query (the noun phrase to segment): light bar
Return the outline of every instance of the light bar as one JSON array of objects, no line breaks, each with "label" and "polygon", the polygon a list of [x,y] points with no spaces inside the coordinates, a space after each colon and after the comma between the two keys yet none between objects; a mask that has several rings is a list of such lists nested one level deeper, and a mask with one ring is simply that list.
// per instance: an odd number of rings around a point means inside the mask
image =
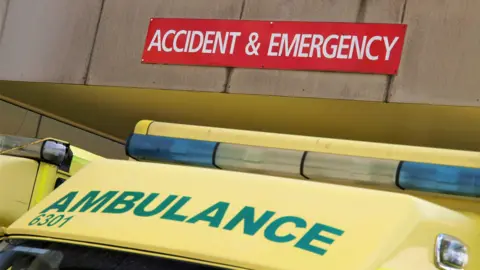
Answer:
[{"label": "light bar", "polygon": [[128,156],[137,160],[180,164],[215,168],[236,171],[258,173],[262,174],[343,183],[367,184],[388,187],[399,187],[403,189],[475,197],[480,197],[480,169],[454,166],[362,157],[282,149],[205,141],[148,135],[132,134],[127,141],[126,150]]},{"label": "light bar", "polygon": [[377,184],[395,187],[397,168],[400,161],[382,159],[368,158],[342,155],[314,152],[307,152],[304,164],[303,165],[303,175],[310,179],[340,180],[346,182],[353,182],[359,184]]},{"label": "light bar", "polygon": [[472,168],[452,166],[411,162],[404,162],[400,165],[398,179],[398,185],[403,188],[407,189],[450,194],[476,197],[480,197],[480,169],[476,168]]},{"label": "light bar", "polygon": [[46,139],[42,140],[34,138],[29,138],[17,136],[4,135],[0,135],[0,154],[22,157],[39,160],[56,165],[62,170],[68,172],[70,167],[73,155],[68,144],[56,141],[52,139]]},{"label": "light bar", "polygon": [[214,167],[214,161],[213,163],[214,154],[217,143],[213,142],[174,138],[143,135],[133,135],[127,141],[127,155],[137,160],[150,161],[156,161],[170,163],[176,163],[199,166],[210,167]]},{"label": "light bar", "polygon": [[302,177],[299,174],[299,167],[302,160],[303,152],[291,150],[279,149],[240,145],[224,143],[220,143],[217,149],[214,161],[216,166],[223,169],[229,170],[249,172],[273,175],[277,176],[296,177]]}]

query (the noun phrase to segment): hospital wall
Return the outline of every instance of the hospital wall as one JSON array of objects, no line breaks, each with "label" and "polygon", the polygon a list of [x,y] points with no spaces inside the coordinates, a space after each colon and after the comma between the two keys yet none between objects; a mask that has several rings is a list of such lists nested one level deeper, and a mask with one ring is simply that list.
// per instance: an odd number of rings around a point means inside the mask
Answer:
[{"label": "hospital wall", "polygon": [[[239,0],[94,0],[75,1],[54,0],[0,0],[0,80],[44,82],[182,90],[269,95],[411,103],[480,106],[480,77],[478,73],[480,69],[480,15],[480,1],[476,0]],[[148,24],[151,17],[219,18],[223,19],[276,20],[405,23],[408,27],[400,69],[397,76],[316,72],[243,69],[238,68],[144,65],[140,61]]]},{"label": "hospital wall", "polygon": [[55,119],[36,113],[24,108],[8,103],[4,101],[0,101],[0,134],[4,134],[28,137],[41,138],[52,137],[67,141],[76,146],[104,157],[120,159],[126,159],[124,145],[99,136],[72,126],[67,123],[63,123]]}]

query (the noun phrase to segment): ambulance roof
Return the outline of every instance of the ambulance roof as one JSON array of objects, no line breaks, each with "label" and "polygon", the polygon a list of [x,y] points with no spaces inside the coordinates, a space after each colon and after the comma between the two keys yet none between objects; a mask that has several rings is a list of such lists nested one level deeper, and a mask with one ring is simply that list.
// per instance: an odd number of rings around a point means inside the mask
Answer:
[{"label": "ambulance roof", "polygon": [[430,246],[429,237],[438,229],[445,233],[454,232],[468,240],[475,232],[471,220],[460,214],[405,195],[283,178],[184,166],[112,160],[97,160],[88,165],[6,230],[9,236],[30,236],[129,248],[133,251],[145,251],[178,256],[246,268],[277,269],[373,269],[400,245],[413,230],[419,230],[421,242],[414,242],[417,247],[426,240]]},{"label": "ambulance roof", "polygon": [[69,173],[73,175],[74,174],[84,166],[90,162],[94,160],[104,159],[103,158],[103,157],[97,155],[80,148],[70,145],[70,147],[73,153],[74,154]]}]

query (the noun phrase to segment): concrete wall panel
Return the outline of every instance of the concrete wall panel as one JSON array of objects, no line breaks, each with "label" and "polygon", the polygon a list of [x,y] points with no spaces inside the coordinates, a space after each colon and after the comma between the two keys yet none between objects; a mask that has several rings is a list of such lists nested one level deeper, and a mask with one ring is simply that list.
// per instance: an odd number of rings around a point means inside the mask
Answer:
[{"label": "concrete wall panel", "polygon": [[373,75],[317,72],[274,70],[261,70],[235,69],[232,76],[230,91],[232,93],[271,95],[302,97],[313,97],[339,99],[370,100],[375,100],[380,101],[384,99],[387,82],[386,76]]},{"label": "concrete wall panel", "polygon": [[140,0],[135,1],[127,0],[106,0],[100,25],[89,75],[88,84],[126,86],[186,90],[215,91],[223,91],[226,78],[226,69],[222,67],[205,67],[154,65],[141,64],[141,57],[150,17],[174,17],[236,19],[240,17],[242,6],[242,0]]},{"label": "concrete wall panel", "polygon": [[127,159],[125,154],[124,145],[112,141],[88,132],[82,130],[47,117],[42,116],[38,135],[40,138],[49,137],[58,138],[67,141],[76,146],[104,157],[120,159]]},{"label": "concrete wall panel", "polygon": [[323,21],[346,22],[351,22],[355,21],[360,6],[361,0],[294,0],[246,0],[242,19],[263,20],[289,20],[312,21]]},{"label": "concrete wall panel", "polygon": [[400,23],[402,18],[404,7],[407,0],[366,0],[365,2],[364,13],[359,16],[362,21],[372,23]]},{"label": "concrete wall panel", "polygon": [[[383,101],[387,85],[387,77],[383,75],[375,75],[339,73],[269,70],[235,69],[232,74],[228,92],[233,93],[239,93],[307,97],[365,100]],[[383,4],[381,10],[386,10],[384,15],[375,17],[367,6],[362,8],[360,0],[339,0],[335,1],[323,0],[246,0],[245,8],[242,19],[255,19],[319,21],[355,22],[359,16],[361,12],[365,12],[366,17],[379,21],[386,20],[390,15],[400,11],[397,7]],[[396,15],[392,17],[392,22],[400,16]]]},{"label": "concrete wall panel", "polygon": [[480,66],[480,55],[479,51],[480,45],[480,1],[474,0],[459,0],[455,1],[443,0],[408,0],[404,22],[408,24],[407,37],[398,77],[394,81],[392,86],[390,102],[420,103],[454,105],[480,105],[480,78],[479,74]]},{"label": "concrete wall panel", "polygon": [[79,84],[84,82],[102,2],[101,0],[72,1],[58,0],[11,0],[9,4],[2,37],[0,41],[0,79],[6,80],[35,81]]},{"label": "concrete wall panel", "polygon": [[36,137],[36,133],[40,116],[37,114],[11,104],[4,101],[0,101],[0,134],[15,135],[27,137]]}]

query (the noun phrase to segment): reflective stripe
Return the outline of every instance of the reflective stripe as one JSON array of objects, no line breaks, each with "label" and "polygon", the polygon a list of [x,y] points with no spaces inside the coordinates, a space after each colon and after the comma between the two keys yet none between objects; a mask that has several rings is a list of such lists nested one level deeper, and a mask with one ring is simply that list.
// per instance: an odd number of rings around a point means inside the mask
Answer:
[{"label": "reflective stripe", "polygon": [[41,162],[38,171],[29,206],[29,209],[33,207],[44,198],[54,190],[56,180],[57,176],[57,166],[43,162]]}]

